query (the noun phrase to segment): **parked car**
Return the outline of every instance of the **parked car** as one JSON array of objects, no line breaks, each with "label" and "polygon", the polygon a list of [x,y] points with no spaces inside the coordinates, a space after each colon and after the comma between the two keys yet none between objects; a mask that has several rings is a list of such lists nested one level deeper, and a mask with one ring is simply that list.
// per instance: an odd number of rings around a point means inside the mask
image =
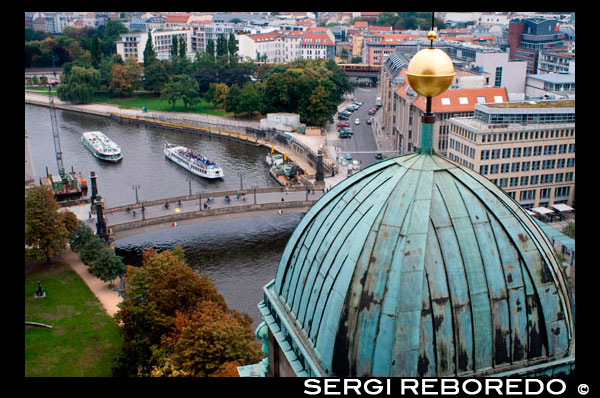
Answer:
[{"label": "parked car", "polygon": [[338,136],[338,138],[342,139],[347,138],[352,138],[353,134],[354,133],[348,132],[340,132]]},{"label": "parked car", "polygon": [[381,159],[383,158],[381,153],[376,153],[375,156],[376,159]]},{"label": "parked car", "polygon": [[351,161],[352,159],[352,155],[349,153],[345,153],[343,156],[343,158],[347,161]]},{"label": "parked car", "polygon": [[366,122],[367,125],[371,125],[372,121],[371,123],[371,119],[367,119]]},{"label": "parked car", "polygon": [[358,101],[354,101],[354,105],[357,105],[359,108],[363,103]]},{"label": "parked car", "polygon": [[377,110],[371,109],[368,111],[369,116],[370,115],[374,115],[376,111]]},{"label": "parked car", "polygon": [[355,119],[355,124],[358,125],[360,124],[360,119],[358,118]]},{"label": "parked car", "polygon": [[348,116],[344,115],[339,115],[338,118],[338,120],[348,120]]},{"label": "parked car", "polygon": [[354,106],[347,106],[346,109],[346,111],[353,112],[355,110]]},{"label": "parked car", "polygon": [[352,166],[354,167],[351,167],[355,170],[359,169],[361,167],[361,163],[362,163],[360,160],[356,159],[355,158],[352,162]]},{"label": "parked car", "polygon": [[349,127],[349,124],[345,122],[340,122],[336,125],[339,127]]}]

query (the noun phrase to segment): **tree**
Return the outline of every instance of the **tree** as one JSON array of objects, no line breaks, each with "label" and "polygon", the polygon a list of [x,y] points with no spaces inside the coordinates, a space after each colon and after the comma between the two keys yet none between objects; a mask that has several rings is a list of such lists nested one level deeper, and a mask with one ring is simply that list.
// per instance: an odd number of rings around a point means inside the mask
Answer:
[{"label": "tree", "polygon": [[198,103],[200,99],[198,88],[198,82],[194,78],[186,74],[176,75],[175,77],[179,82],[181,89],[181,99],[183,100],[185,109],[187,109],[188,105],[194,105]]},{"label": "tree", "polygon": [[333,122],[333,116],[337,110],[337,104],[336,87],[330,80],[322,80],[312,91],[310,96],[307,101],[302,101],[299,111],[300,118],[309,124],[322,126],[327,122]]},{"label": "tree", "polygon": [[198,70],[194,73],[194,77],[198,83],[199,93],[200,95],[204,95],[208,92],[211,83],[215,83],[218,82],[217,73],[216,69],[213,67],[203,68]]},{"label": "tree", "polygon": [[255,363],[261,360],[263,355],[260,349],[260,345],[254,336],[250,325],[252,320],[246,315],[234,310],[227,309],[218,303],[210,301],[200,301],[193,312],[187,313],[178,312],[174,322],[174,329],[162,341],[161,345],[154,350],[153,357],[160,364],[168,360],[173,364],[173,368],[182,371],[191,376],[201,377],[214,375],[217,371],[222,372],[233,363],[237,363],[241,365]]},{"label": "tree", "polygon": [[149,31],[148,36],[143,54],[143,60],[144,70],[152,63],[157,60],[153,45],[151,31]]},{"label": "tree", "polygon": [[233,32],[230,32],[228,42],[228,46],[229,58],[230,66],[234,66],[237,62],[237,59],[236,54],[238,49],[237,45],[238,43]]},{"label": "tree", "polygon": [[229,89],[226,84],[222,83],[211,83],[208,91],[206,97],[209,102],[212,102],[215,107],[224,107],[225,103]]},{"label": "tree", "polygon": [[78,227],[69,237],[69,243],[70,247],[73,251],[77,252],[81,251],[84,246],[95,236],[93,230],[83,223],[80,223]]},{"label": "tree", "polygon": [[257,362],[263,355],[251,329],[251,319],[248,315],[229,309],[224,299],[218,292],[213,282],[207,277],[198,275],[185,262],[181,250],[156,253],[152,248],[143,252],[142,267],[128,267],[124,276],[126,295],[115,318],[121,322],[124,341],[122,350],[113,367],[113,376],[153,375],[158,376],[207,376],[219,371],[223,373],[232,365],[227,363],[236,362],[242,365]]},{"label": "tree", "polygon": [[213,39],[208,39],[206,43],[206,53],[208,54],[214,65],[215,57],[215,43]]},{"label": "tree", "polygon": [[134,90],[140,89],[142,87],[141,76],[141,71],[136,59],[132,57],[130,57],[126,60],[124,65],[114,64],[111,71],[109,85],[109,92],[121,96],[131,96]]},{"label": "tree", "polygon": [[255,111],[259,111],[261,108],[261,97],[259,92],[257,88],[257,84],[252,82],[247,82],[243,87],[240,94],[239,107],[241,112],[246,112],[251,118]]},{"label": "tree", "polygon": [[166,99],[173,105],[173,112],[175,109],[175,104],[178,99],[182,100],[186,109],[188,105],[193,105],[200,100],[197,81],[192,77],[188,75],[176,75],[169,78],[169,81],[163,85],[160,91],[161,95],[161,98]]},{"label": "tree", "polygon": [[228,112],[233,112],[235,117],[237,117],[237,114],[241,113],[240,100],[241,94],[241,90],[238,85],[234,84],[234,85],[230,86],[226,96],[225,105],[225,110]]},{"label": "tree", "polygon": [[64,219],[58,212],[58,206],[53,193],[48,187],[37,186],[26,190],[25,197],[25,243],[26,247],[25,252],[26,258],[33,259],[45,259],[48,264],[50,261],[50,257],[60,252],[66,247],[68,232],[64,224]]},{"label": "tree", "polygon": [[93,67],[97,69],[99,67],[102,57],[101,44],[99,36],[95,34],[91,41],[91,62]]},{"label": "tree", "polygon": [[225,70],[229,66],[228,47],[227,39],[224,34],[220,34],[217,39],[216,48],[216,62],[218,73],[220,73]]},{"label": "tree", "polygon": [[160,97],[167,100],[168,102],[172,104],[172,110],[175,111],[175,105],[176,101],[180,98],[179,88],[177,82],[173,78],[169,78],[168,82],[164,83],[160,89]]},{"label": "tree", "polygon": [[229,86],[236,84],[240,87],[242,87],[251,80],[250,77],[251,70],[248,66],[244,65],[240,65],[238,66],[229,68],[223,71],[219,74],[219,78],[220,82],[224,83]]},{"label": "tree", "polygon": [[59,212],[60,221],[65,227],[69,238],[79,227],[81,222],[73,212],[66,210],[68,211]]},{"label": "tree", "polygon": [[123,274],[125,270],[125,266],[122,261],[121,257],[116,255],[114,249],[105,246],[100,252],[96,260],[89,270],[91,274],[105,282],[110,282],[119,276]]},{"label": "tree", "polygon": [[62,101],[66,101],[77,104],[83,104],[91,102],[93,98],[94,91],[98,88],[100,80],[100,73],[98,70],[91,68],[85,68],[78,66],[73,66],[68,73],[65,69],[63,72],[63,83],[57,89],[58,96]]},{"label": "tree", "polygon": [[166,67],[164,61],[157,60],[144,68],[144,72],[143,85],[146,90],[151,91],[157,94],[160,93],[161,86],[169,81],[169,75]]},{"label": "tree", "polygon": [[172,39],[171,50],[170,48],[171,60],[172,62],[176,62],[176,60],[178,52],[178,40],[177,36],[173,35]]},{"label": "tree", "polygon": [[102,251],[106,246],[104,242],[96,235],[93,235],[83,246],[79,252],[79,256],[81,260],[85,265],[89,266],[93,266],[99,257]]},{"label": "tree", "polygon": [[180,59],[182,59],[186,58],[186,54],[187,50],[186,41],[182,38],[179,42],[179,51],[178,55]]}]

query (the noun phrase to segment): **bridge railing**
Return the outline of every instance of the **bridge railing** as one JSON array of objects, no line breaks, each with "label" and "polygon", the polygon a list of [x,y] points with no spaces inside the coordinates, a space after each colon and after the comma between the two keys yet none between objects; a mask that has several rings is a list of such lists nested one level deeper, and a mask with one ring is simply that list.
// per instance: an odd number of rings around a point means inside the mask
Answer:
[{"label": "bridge railing", "polygon": [[169,224],[177,221],[214,216],[244,213],[265,210],[277,210],[295,208],[309,208],[317,200],[309,200],[306,201],[271,202],[269,203],[243,205],[192,211],[188,212],[177,213],[140,220],[131,221],[112,225],[109,226],[109,233],[113,235],[118,232],[132,229],[141,228],[148,226],[162,224]]},{"label": "bridge railing", "polygon": [[[141,208],[143,204],[146,207],[160,205],[164,204],[166,202],[173,203],[179,201],[200,200],[212,197],[217,197],[234,196],[241,192],[246,192],[247,201],[251,201],[253,199],[249,195],[265,193],[284,193],[286,188],[284,187],[265,187],[263,188],[254,188],[239,190],[240,189],[214,192],[205,192],[191,195],[186,195],[167,198],[142,201],[138,203],[125,205],[104,209],[104,213],[108,214],[126,210],[128,208],[131,210]],[[306,186],[291,186],[287,188],[289,192],[305,192],[307,188]],[[317,188],[316,190],[324,192],[324,188]],[[241,206],[231,206],[227,208],[239,207]],[[314,187],[310,187],[311,191],[315,189]],[[280,204],[278,201],[276,204]]]}]

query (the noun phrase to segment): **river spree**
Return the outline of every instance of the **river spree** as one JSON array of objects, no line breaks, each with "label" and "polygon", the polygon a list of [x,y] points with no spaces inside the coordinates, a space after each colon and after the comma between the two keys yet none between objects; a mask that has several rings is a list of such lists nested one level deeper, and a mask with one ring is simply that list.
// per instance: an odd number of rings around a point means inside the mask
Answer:
[{"label": "river spree", "polygon": [[[108,208],[136,202],[134,186],[138,186],[139,201],[189,194],[189,179],[193,193],[240,188],[240,176],[244,188],[278,186],[269,174],[263,162],[267,149],[250,145],[197,134],[172,131],[152,127],[123,124],[103,117],[56,110],[64,167],[69,170],[72,166],[89,180],[90,172],[96,171],[99,194],[103,195]],[[262,297],[262,287],[275,277],[278,262],[286,242],[302,216],[297,214],[276,215],[264,216],[191,224],[130,237],[115,242],[117,254],[123,256],[126,264],[141,265],[141,251],[151,246],[160,251],[180,245],[185,249],[187,263],[199,273],[206,273],[216,284],[231,307],[252,315],[255,327],[261,321],[257,306]],[[31,156],[37,185],[40,177],[46,176],[46,165],[51,174],[58,174],[53,139],[49,108],[25,104],[25,128],[29,138]],[[224,169],[225,179],[217,181],[205,180],[192,174],[165,158],[162,150],[165,140],[192,148],[219,164]],[[85,131],[100,131],[121,146],[124,156],[121,162],[114,164],[98,160],[81,143],[81,134]]]}]

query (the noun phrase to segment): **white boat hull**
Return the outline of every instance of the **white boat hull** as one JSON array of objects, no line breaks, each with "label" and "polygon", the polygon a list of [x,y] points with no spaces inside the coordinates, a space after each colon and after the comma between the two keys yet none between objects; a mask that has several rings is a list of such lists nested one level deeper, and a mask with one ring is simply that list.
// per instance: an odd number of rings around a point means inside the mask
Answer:
[{"label": "white boat hull", "polygon": [[123,156],[120,147],[106,136],[99,132],[87,132],[82,134],[82,142],[87,149],[98,159],[111,162],[117,162],[121,160]]},{"label": "white boat hull", "polygon": [[168,146],[166,144],[163,151],[166,157],[185,169],[198,176],[209,179],[218,179],[224,177],[223,170],[219,167],[214,169],[210,169],[204,168],[198,165],[194,164],[177,153],[177,149],[185,147]]}]

